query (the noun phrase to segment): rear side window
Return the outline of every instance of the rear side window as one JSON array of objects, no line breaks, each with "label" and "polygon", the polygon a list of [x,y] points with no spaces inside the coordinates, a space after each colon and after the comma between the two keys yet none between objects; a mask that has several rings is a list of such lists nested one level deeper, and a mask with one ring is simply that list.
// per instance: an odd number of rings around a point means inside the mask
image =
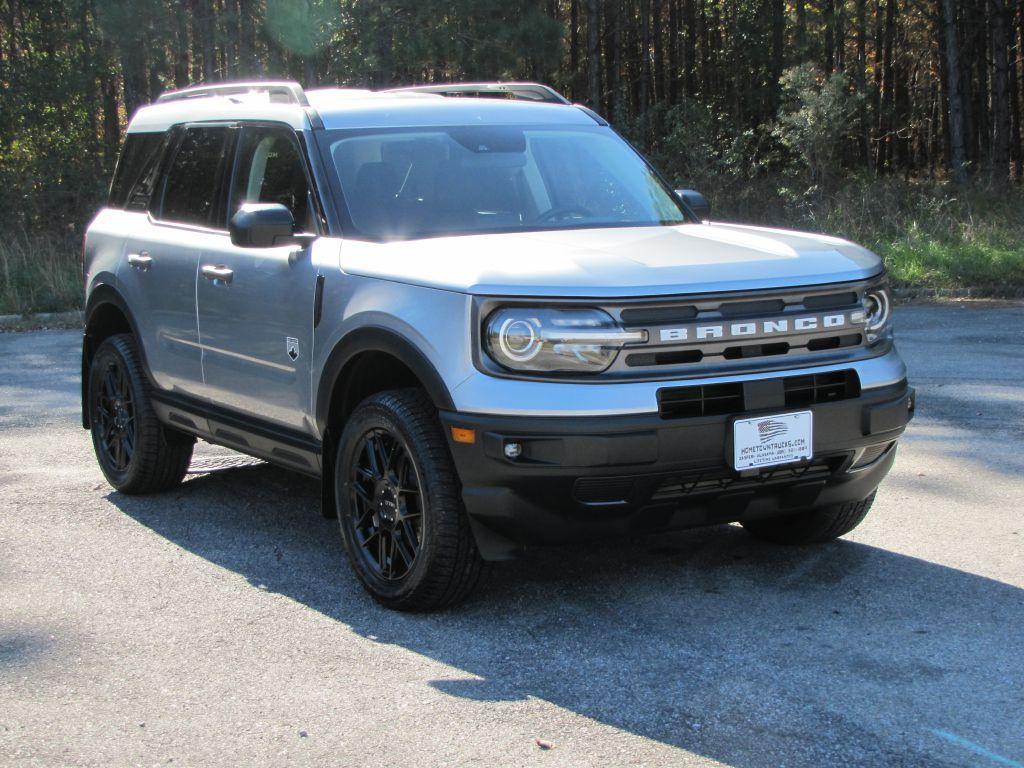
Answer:
[{"label": "rear side window", "polygon": [[212,212],[215,208],[220,178],[230,131],[225,127],[195,127],[186,129],[166,175],[160,218],[167,221],[201,225],[209,225]]},{"label": "rear side window", "polygon": [[107,206],[124,209],[131,200],[142,205],[142,211],[147,206],[165,138],[165,132],[157,133],[136,133],[128,134],[117,165],[111,186]]}]

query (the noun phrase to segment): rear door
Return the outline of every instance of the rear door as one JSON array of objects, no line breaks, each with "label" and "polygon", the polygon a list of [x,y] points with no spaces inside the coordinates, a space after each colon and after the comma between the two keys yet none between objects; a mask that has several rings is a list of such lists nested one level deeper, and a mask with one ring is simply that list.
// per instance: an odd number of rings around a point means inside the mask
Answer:
[{"label": "rear door", "polygon": [[[311,252],[319,244],[304,248],[295,245],[266,248],[235,247],[225,233],[203,250],[196,293],[206,392],[211,400],[232,410],[287,428],[313,433],[310,402],[310,366],[317,271]],[[290,126],[255,124],[241,127],[228,201],[228,216],[246,202],[281,203],[291,210],[300,231],[317,232],[307,164],[300,142]]]},{"label": "rear door", "polygon": [[[189,126],[175,130],[170,140],[163,174],[148,193],[145,205],[149,214],[140,218],[127,241],[123,261],[118,270],[118,277],[137,322],[148,366],[155,382],[161,389],[200,396],[202,392],[201,350],[196,312],[195,287],[200,255],[217,235],[212,223],[230,150],[232,130],[226,126]],[[129,207],[142,201],[128,200]]]}]

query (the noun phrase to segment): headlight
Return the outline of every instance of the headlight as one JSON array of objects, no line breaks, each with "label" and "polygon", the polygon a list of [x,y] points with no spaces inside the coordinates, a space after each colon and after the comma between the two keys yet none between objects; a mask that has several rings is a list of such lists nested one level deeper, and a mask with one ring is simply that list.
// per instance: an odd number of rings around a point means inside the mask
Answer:
[{"label": "headlight", "polygon": [[624,343],[644,341],[645,331],[629,332],[619,327],[608,313],[595,309],[568,309],[507,307],[495,311],[486,319],[484,333],[486,350],[494,362],[512,371],[600,373],[610,366]]},{"label": "headlight", "polygon": [[883,286],[875,286],[866,290],[863,297],[863,302],[865,318],[865,330],[868,343],[874,344],[891,334],[891,301],[888,289]]}]

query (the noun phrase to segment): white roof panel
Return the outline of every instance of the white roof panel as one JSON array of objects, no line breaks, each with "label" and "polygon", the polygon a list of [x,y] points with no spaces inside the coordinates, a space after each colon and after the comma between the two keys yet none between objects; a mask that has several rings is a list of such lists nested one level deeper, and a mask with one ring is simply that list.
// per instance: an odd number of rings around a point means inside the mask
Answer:
[{"label": "white roof panel", "polygon": [[[450,98],[432,94],[375,92],[353,89],[326,88],[306,91],[305,95],[327,129],[354,128],[422,127],[461,125],[527,125],[532,124],[595,125],[595,120],[582,110],[568,105],[482,98]],[[311,128],[305,107],[295,104],[272,101],[265,92],[241,95],[196,97],[152,104],[139,109],[131,119],[128,129],[132,133],[162,131],[175,124],[223,120],[265,120],[286,123],[298,131]]]}]

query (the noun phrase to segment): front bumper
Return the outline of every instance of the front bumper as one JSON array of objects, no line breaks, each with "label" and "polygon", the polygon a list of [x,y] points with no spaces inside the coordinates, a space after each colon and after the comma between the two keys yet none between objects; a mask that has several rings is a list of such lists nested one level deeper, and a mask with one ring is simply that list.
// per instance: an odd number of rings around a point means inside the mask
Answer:
[{"label": "front bumper", "polygon": [[[894,462],[896,442],[913,416],[915,394],[904,380],[892,385],[864,390],[857,397],[808,406],[814,412],[813,462],[744,473],[733,471],[727,459],[733,417],[796,410],[747,402],[744,408],[728,415],[667,419],[655,413],[586,417],[532,417],[484,415],[444,412],[441,416],[463,488],[463,499],[483,557],[494,560],[513,558],[523,546],[635,534],[773,516],[810,507],[866,498],[879,484]],[[451,427],[476,430],[475,444],[452,441]],[[504,448],[509,441],[521,444],[523,453],[516,460],[506,458]]]}]

